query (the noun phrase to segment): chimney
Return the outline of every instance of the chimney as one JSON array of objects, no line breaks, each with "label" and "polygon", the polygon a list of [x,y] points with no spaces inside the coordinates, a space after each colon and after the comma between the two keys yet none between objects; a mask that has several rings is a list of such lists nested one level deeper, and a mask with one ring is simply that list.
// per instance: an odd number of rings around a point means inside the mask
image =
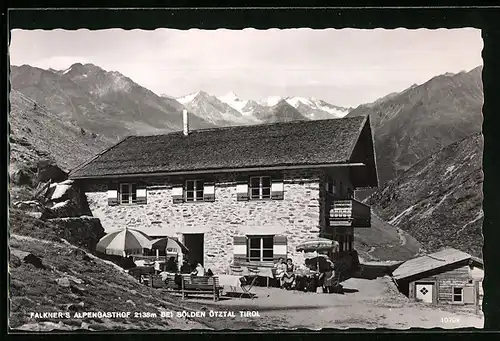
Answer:
[{"label": "chimney", "polygon": [[183,132],[186,137],[189,133],[189,129],[188,114],[187,109],[183,109]]}]

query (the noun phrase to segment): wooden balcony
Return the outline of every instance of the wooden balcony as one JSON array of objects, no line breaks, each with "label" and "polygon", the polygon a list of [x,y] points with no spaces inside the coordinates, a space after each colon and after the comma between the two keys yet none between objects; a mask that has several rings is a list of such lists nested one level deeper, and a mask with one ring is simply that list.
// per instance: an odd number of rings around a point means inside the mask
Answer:
[{"label": "wooden balcony", "polygon": [[354,199],[346,199],[342,200],[334,199],[330,206],[330,213],[329,218],[330,222],[330,226],[351,226],[355,228],[367,228],[371,227],[371,211],[370,206],[364,204]]}]

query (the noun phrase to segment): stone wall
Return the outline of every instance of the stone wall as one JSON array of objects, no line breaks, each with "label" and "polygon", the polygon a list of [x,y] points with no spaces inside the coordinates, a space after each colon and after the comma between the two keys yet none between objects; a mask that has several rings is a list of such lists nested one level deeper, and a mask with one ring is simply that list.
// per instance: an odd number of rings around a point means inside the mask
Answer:
[{"label": "stone wall", "polygon": [[173,179],[165,178],[148,181],[147,192],[147,205],[126,205],[108,206],[107,201],[107,185],[102,183],[86,184],[86,193],[88,202],[93,215],[99,218],[106,232],[125,227],[139,229],[151,236],[175,236],[182,240],[182,235],[192,233],[204,233],[204,266],[220,273],[227,271],[233,256],[233,236],[240,235],[263,234],[283,235],[287,237],[289,257],[299,263],[304,262],[295,251],[296,245],[307,239],[318,236],[325,219],[320,219],[320,189],[323,185],[323,173],[318,171],[301,172],[293,171],[284,174],[284,200],[237,201],[236,188],[236,174],[228,174],[216,176],[215,202],[196,202],[172,204],[171,187]]}]

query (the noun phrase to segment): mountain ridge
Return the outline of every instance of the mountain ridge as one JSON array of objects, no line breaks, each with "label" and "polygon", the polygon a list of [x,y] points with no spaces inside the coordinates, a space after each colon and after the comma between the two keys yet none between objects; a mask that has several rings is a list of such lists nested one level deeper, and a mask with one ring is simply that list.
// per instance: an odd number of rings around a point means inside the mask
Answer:
[{"label": "mountain ridge", "polygon": [[399,93],[390,94],[368,105],[360,105],[346,116],[370,115],[375,138],[375,144],[379,177],[382,184],[396,177],[421,159],[440,149],[476,132],[482,131],[482,112],[483,98],[480,69],[483,67],[479,66],[468,72],[455,74],[449,76],[439,75],[422,84],[408,88]]}]

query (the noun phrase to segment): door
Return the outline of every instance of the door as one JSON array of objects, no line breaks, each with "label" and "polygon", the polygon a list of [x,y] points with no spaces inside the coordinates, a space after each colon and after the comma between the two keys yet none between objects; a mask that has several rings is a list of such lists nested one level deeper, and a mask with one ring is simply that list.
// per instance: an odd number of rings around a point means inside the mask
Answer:
[{"label": "door", "polygon": [[203,232],[198,234],[184,234],[183,237],[184,241],[184,245],[188,248],[189,251],[187,255],[187,258],[190,265],[197,263],[199,263],[204,266],[204,236]]},{"label": "door", "polygon": [[416,295],[416,299],[420,300],[426,303],[433,303],[434,285],[433,283],[416,283],[415,289]]}]

